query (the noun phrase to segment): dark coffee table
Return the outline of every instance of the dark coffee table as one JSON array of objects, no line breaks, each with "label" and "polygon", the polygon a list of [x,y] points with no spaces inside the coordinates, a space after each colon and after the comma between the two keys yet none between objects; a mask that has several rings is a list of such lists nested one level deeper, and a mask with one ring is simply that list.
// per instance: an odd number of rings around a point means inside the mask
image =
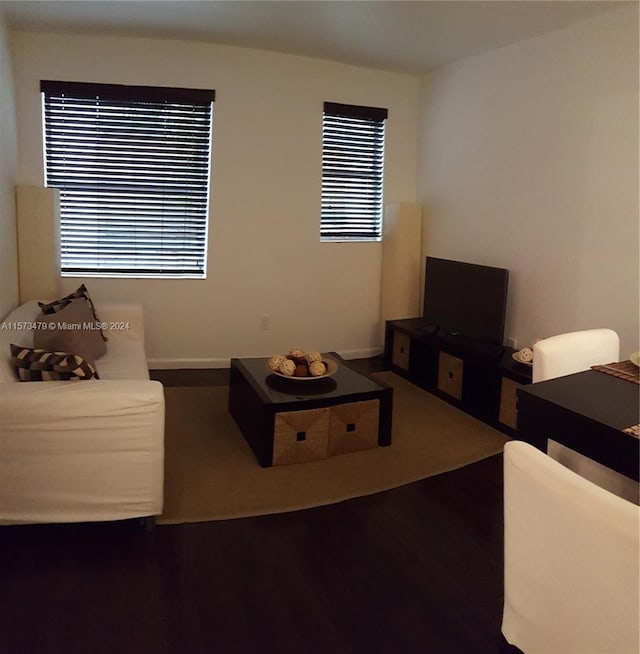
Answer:
[{"label": "dark coffee table", "polygon": [[393,389],[353,370],[336,353],[327,353],[322,357],[336,361],[338,367],[334,376],[308,381],[296,381],[282,378],[268,372],[266,364],[268,358],[232,358],[230,368],[229,411],[237,423],[259,462],[264,467],[315,460],[346,453],[391,444],[391,429]]}]

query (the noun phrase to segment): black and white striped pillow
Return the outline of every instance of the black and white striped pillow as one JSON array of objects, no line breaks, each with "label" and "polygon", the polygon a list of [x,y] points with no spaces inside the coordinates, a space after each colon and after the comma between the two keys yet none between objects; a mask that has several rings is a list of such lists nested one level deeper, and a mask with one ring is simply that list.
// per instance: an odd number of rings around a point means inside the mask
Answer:
[{"label": "black and white striped pillow", "polygon": [[93,378],[99,379],[98,373],[93,365],[80,356],[69,353],[59,352],[51,352],[46,350],[31,348],[10,344],[13,365],[20,381],[51,381],[81,379],[85,380]]}]

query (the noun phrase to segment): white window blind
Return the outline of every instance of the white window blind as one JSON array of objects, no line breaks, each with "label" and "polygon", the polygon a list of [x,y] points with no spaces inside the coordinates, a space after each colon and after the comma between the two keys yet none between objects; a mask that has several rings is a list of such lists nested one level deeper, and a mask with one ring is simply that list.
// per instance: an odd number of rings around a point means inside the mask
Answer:
[{"label": "white window blind", "polygon": [[321,219],[321,240],[380,240],[382,233],[383,181],[385,121],[389,112],[385,109],[324,102],[323,133]]},{"label": "white window blind", "polygon": [[210,149],[214,90],[203,90],[42,81],[41,88],[44,98],[46,185],[60,189],[60,210],[61,270],[63,275],[205,277],[210,165]]}]

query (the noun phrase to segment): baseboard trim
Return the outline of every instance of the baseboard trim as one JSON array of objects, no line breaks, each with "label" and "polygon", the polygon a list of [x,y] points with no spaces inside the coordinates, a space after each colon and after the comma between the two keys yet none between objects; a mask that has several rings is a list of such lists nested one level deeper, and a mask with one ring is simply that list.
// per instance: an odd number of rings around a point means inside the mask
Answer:
[{"label": "baseboard trim", "polygon": [[224,369],[230,367],[230,359],[224,359],[186,358],[184,359],[148,359],[147,363],[150,370],[195,369]]},{"label": "baseboard trim", "polygon": [[[224,369],[230,367],[230,358],[205,358],[155,359],[151,358],[147,362],[149,369],[154,370],[197,369]],[[367,348],[355,350],[347,350],[339,351],[338,354],[345,360],[376,357],[382,354],[383,350],[380,346],[375,348]]]}]

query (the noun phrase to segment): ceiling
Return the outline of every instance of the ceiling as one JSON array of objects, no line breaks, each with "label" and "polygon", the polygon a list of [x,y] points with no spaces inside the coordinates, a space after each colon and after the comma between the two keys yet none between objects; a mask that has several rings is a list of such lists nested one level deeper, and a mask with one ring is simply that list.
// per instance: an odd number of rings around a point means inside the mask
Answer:
[{"label": "ceiling", "polygon": [[0,1],[0,8],[10,29],[20,30],[122,35],[192,40],[263,49],[394,71],[420,74],[458,59],[559,29],[581,20],[637,2],[542,0],[443,0],[413,1],[393,0],[325,1],[177,0],[82,0]]}]

